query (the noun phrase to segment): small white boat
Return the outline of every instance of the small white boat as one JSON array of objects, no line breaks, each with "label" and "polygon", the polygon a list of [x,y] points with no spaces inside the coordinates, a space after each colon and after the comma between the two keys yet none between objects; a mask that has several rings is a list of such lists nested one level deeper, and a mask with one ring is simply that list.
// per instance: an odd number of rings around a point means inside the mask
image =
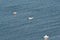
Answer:
[{"label": "small white boat", "polygon": [[17,13],[18,12],[13,12],[13,15],[16,15]]},{"label": "small white boat", "polygon": [[34,18],[32,17],[28,17],[29,20],[32,20]]},{"label": "small white boat", "polygon": [[44,38],[44,40],[48,40],[49,36],[45,35]]}]

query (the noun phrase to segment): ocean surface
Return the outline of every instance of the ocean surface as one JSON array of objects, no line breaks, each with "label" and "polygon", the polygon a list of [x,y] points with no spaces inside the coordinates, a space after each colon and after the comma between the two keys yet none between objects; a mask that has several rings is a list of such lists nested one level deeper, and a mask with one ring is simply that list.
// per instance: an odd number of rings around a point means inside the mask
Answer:
[{"label": "ocean surface", "polygon": [[[43,40],[43,36],[46,35],[50,36],[49,37],[49,40],[60,40],[60,0],[0,0],[0,40]],[[12,12],[15,11],[18,13],[15,15],[13,15]],[[28,20],[28,17],[35,17],[31,20]]]}]

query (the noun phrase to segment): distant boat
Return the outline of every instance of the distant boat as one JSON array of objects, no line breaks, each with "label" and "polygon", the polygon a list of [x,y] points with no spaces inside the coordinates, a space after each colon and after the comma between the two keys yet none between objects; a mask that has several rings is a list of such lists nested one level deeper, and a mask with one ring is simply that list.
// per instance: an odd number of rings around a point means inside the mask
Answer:
[{"label": "distant boat", "polygon": [[32,20],[34,18],[32,17],[28,17],[29,20]]},{"label": "distant boat", "polygon": [[18,13],[15,11],[11,14],[16,15]]},{"label": "distant boat", "polygon": [[44,40],[48,40],[49,36],[45,35],[44,38]]}]

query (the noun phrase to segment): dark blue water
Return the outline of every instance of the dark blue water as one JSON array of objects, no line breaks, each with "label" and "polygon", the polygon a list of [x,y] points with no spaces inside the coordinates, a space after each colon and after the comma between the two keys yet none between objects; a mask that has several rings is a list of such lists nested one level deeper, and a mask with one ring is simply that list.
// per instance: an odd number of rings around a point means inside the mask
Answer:
[{"label": "dark blue water", "polygon": [[[0,40],[43,40],[43,37],[46,33],[49,37],[49,40],[60,40],[60,0],[0,0]],[[30,16],[35,17],[33,18],[35,19],[31,20],[26,19]],[[15,11],[18,13],[15,15],[13,15],[12,12]]]}]

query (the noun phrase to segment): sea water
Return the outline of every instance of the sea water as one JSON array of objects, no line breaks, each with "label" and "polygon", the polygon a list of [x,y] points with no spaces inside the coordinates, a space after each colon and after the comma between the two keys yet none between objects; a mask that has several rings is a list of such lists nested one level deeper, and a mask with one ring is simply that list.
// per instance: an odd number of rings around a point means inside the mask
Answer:
[{"label": "sea water", "polygon": [[[44,35],[48,35],[49,36],[49,40],[60,40],[60,0],[0,0],[0,40],[43,40]],[[35,19],[31,20],[26,19],[31,16],[31,17],[35,17],[33,18]],[[12,12],[15,11],[17,12],[16,15],[13,15]]]}]

